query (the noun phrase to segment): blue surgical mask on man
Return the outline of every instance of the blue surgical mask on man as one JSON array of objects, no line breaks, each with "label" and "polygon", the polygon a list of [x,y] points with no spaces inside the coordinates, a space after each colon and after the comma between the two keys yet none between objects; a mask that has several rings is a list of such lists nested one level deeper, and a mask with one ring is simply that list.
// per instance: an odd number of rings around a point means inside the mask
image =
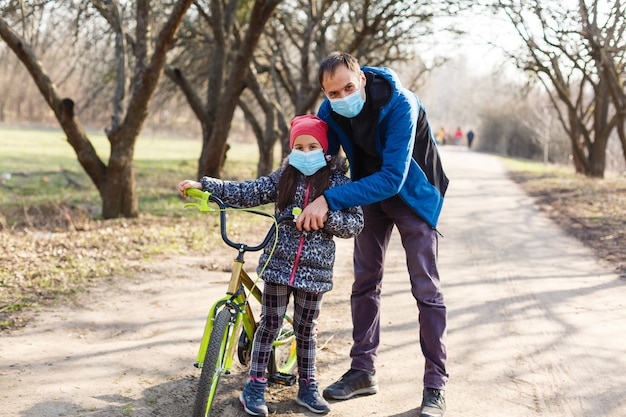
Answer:
[{"label": "blue surgical mask on man", "polygon": [[288,163],[297,169],[303,174],[307,176],[313,175],[315,173],[320,169],[327,165],[327,162],[322,148],[306,152],[294,149],[290,152]]},{"label": "blue surgical mask on man", "polygon": [[341,98],[329,99],[332,109],[337,113],[347,118],[352,118],[357,116],[361,111],[364,106],[365,100],[361,95],[361,91],[360,88],[354,92],[346,96]]}]

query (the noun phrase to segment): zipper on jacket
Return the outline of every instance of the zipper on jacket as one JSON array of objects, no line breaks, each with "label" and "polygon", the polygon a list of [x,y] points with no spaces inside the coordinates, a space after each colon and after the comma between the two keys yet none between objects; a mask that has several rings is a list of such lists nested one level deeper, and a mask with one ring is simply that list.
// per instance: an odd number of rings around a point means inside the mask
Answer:
[{"label": "zipper on jacket", "polygon": [[[289,286],[293,286],[295,279],[295,277],[301,255],[303,248],[306,235],[306,231],[303,231],[299,241],[298,249],[297,250],[289,279]],[[302,210],[306,207],[308,203],[308,199],[310,191],[310,182],[307,181]]]}]

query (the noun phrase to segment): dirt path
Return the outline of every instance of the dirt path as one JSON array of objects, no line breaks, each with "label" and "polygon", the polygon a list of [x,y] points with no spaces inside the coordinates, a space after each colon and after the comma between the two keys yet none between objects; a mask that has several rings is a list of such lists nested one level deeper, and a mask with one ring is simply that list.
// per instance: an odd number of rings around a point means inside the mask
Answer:
[{"label": "dirt path", "polygon": [[[449,310],[449,370],[451,377],[447,394],[448,416],[481,416],[486,414],[505,417],[626,416],[626,338],[622,335],[626,318],[624,282],[578,242],[563,235],[504,174],[504,168],[495,157],[468,152],[464,149],[447,147],[442,150],[445,165],[452,181],[440,226],[440,267]],[[75,305],[42,310],[28,328],[0,338],[0,416],[100,416],[189,416],[198,372],[192,365],[207,308],[205,303],[223,291],[225,274],[205,271],[210,258],[182,257],[155,261],[147,272],[131,280],[115,279],[81,295]],[[384,325],[378,367],[380,394],[332,404],[331,416],[416,417],[421,394],[422,359],[418,347],[415,304],[409,292],[401,246],[396,236],[387,259],[382,318]],[[350,328],[348,299],[351,280],[351,241],[339,241],[335,289],[326,297],[320,324],[318,366],[321,386],[326,386],[349,368]],[[236,399],[244,377],[244,369],[238,369],[228,380],[218,404],[220,417],[245,416]],[[295,388],[271,388],[267,397],[275,416],[311,416],[293,402]]]}]

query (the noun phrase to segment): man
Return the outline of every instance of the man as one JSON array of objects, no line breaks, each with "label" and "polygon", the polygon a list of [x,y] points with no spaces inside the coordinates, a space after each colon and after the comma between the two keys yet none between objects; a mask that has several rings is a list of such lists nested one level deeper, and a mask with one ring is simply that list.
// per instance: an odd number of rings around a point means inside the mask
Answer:
[{"label": "man", "polygon": [[417,301],[421,349],[425,359],[424,386],[420,417],[443,416],[445,409],[444,391],[448,376],[446,369],[446,325],[447,315],[436,264],[438,243],[436,227],[448,181],[444,173],[424,108],[418,97],[403,87],[394,72],[387,68],[360,67],[357,60],[347,53],[334,52],[321,62],[318,77],[326,97],[317,114],[328,124],[329,154],[337,153],[341,145],[349,160],[353,183],[327,190],[304,209],[296,224],[299,229],[316,230],[323,226],[328,211],[359,205],[363,206],[365,225],[362,233],[355,238],[354,257],[354,280],[351,298],[353,337],[351,369],[322,393],[328,399],[344,400],[359,395],[375,394],[378,390],[375,366],[380,330],[380,300],[385,254],[393,227],[397,227],[405,249],[412,294]]},{"label": "man", "polygon": [[471,149],[473,140],[474,138],[474,132],[470,129],[467,133],[468,148]]}]

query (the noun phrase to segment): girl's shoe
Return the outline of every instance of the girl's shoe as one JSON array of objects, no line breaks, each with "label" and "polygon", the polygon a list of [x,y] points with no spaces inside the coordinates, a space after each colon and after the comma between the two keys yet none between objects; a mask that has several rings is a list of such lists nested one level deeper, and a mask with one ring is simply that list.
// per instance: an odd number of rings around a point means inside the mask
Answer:
[{"label": "girl's shoe", "polygon": [[329,412],[330,410],[329,404],[323,399],[318,390],[317,380],[310,378],[312,379],[299,379],[299,390],[296,399],[296,403],[307,408],[314,413],[325,414]]},{"label": "girl's shoe", "polygon": [[245,411],[250,415],[257,416],[268,416],[268,408],[265,401],[264,394],[267,383],[252,379],[248,381],[239,397],[240,401],[243,406]]}]

